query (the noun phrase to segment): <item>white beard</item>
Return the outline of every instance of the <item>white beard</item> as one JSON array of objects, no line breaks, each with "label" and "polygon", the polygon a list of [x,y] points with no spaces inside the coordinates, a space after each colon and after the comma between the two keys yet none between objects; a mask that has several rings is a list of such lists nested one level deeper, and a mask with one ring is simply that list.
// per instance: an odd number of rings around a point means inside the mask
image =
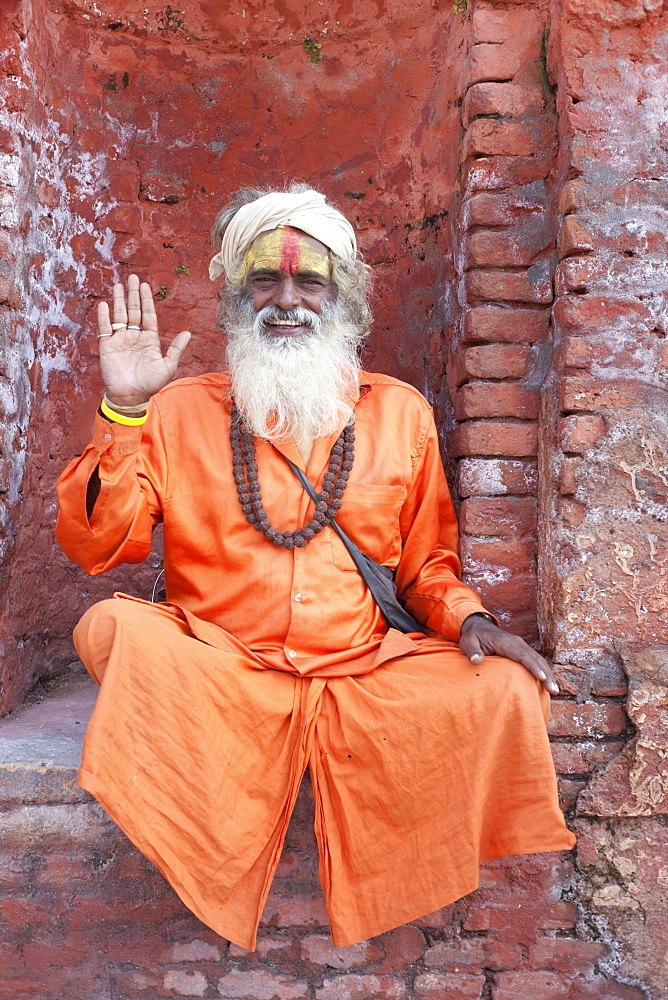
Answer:
[{"label": "white beard", "polygon": [[[249,299],[243,296],[225,304],[224,324],[228,335],[227,362],[232,382],[233,397],[249,428],[255,436],[271,440],[291,435],[297,442],[312,441],[318,436],[330,434],[353,417],[353,410],[343,399],[358,383],[360,335],[357,328],[344,317],[342,308],[336,303],[326,303],[319,314],[299,308],[285,312],[270,306],[256,313]],[[311,327],[311,333],[288,337],[279,337],[264,332],[266,320],[289,319]]]}]

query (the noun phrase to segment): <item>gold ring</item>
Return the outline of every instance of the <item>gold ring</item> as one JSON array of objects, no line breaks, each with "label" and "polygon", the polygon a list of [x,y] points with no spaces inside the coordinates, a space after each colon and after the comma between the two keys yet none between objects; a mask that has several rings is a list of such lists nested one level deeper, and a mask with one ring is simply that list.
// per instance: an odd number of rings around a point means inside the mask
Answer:
[{"label": "gold ring", "polygon": [[112,334],[106,333],[108,334],[99,334],[97,335],[97,339],[101,339],[107,337],[111,337],[114,335]]},{"label": "gold ring", "polygon": [[112,331],[116,332],[115,331],[122,328],[124,328],[128,325],[125,323],[112,323],[111,326]]}]

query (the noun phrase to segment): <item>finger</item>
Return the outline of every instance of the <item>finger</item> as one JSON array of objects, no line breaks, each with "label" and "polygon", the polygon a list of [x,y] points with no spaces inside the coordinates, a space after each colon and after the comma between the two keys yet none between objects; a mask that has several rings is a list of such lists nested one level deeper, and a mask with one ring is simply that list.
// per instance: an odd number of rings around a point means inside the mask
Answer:
[{"label": "finger", "polygon": [[158,328],[157,321],[157,316],[154,303],[153,295],[149,284],[142,282],[139,287],[140,302],[141,310],[141,325],[143,329],[149,330],[157,332]]},{"label": "finger", "polygon": [[469,629],[460,636],[459,645],[460,650],[467,656],[471,663],[477,665],[483,662],[484,658],[484,653],[478,638],[473,629]]},{"label": "finger", "polygon": [[183,331],[176,335],[167,349],[165,356],[172,362],[177,366],[185,349],[191,338],[191,333],[188,331]]},{"label": "finger", "polygon": [[127,322],[129,326],[137,326],[141,327],[142,313],[139,288],[139,279],[137,275],[131,274],[128,279],[127,316]]},{"label": "finger", "polygon": [[127,324],[128,321],[124,286],[120,282],[113,285],[113,323]]},{"label": "finger", "polygon": [[108,303],[104,302],[99,302],[97,310],[98,336],[104,338],[112,335],[113,333],[111,326]]},{"label": "finger", "polygon": [[542,656],[519,637],[508,633],[502,633],[502,637],[500,637],[497,652],[521,664],[537,678],[550,693],[558,693],[559,689],[549,666]]}]

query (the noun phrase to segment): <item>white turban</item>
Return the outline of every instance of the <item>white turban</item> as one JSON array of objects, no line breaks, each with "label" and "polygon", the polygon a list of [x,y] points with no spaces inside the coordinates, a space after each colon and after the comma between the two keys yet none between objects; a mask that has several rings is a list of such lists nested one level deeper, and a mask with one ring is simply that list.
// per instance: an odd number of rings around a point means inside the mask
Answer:
[{"label": "white turban", "polygon": [[327,204],[324,196],[312,189],[301,193],[271,193],[241,207],[232,218],[225,231],[220,252],[212,258],[209,268],[210,280],[216,280],[224,273],[229,274],[235,260],[261,233],[272,230],[280,226],[289,226],[300,230],[324,244],[333,253],[340,258],[355,259],[357,247],[354,231],[350,223],[338,210]]}]

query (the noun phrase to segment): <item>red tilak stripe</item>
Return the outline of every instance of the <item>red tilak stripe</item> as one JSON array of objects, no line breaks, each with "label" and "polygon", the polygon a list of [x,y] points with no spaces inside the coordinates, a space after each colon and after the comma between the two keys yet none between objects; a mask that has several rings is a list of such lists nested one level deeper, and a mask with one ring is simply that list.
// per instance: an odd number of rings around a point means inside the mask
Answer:
[{"label": "red tilak stripe", "polygon": [[298,273],[300,264],[300,235],[296,230],[286,227],[282,232],[280,269],[289,273]]}]

